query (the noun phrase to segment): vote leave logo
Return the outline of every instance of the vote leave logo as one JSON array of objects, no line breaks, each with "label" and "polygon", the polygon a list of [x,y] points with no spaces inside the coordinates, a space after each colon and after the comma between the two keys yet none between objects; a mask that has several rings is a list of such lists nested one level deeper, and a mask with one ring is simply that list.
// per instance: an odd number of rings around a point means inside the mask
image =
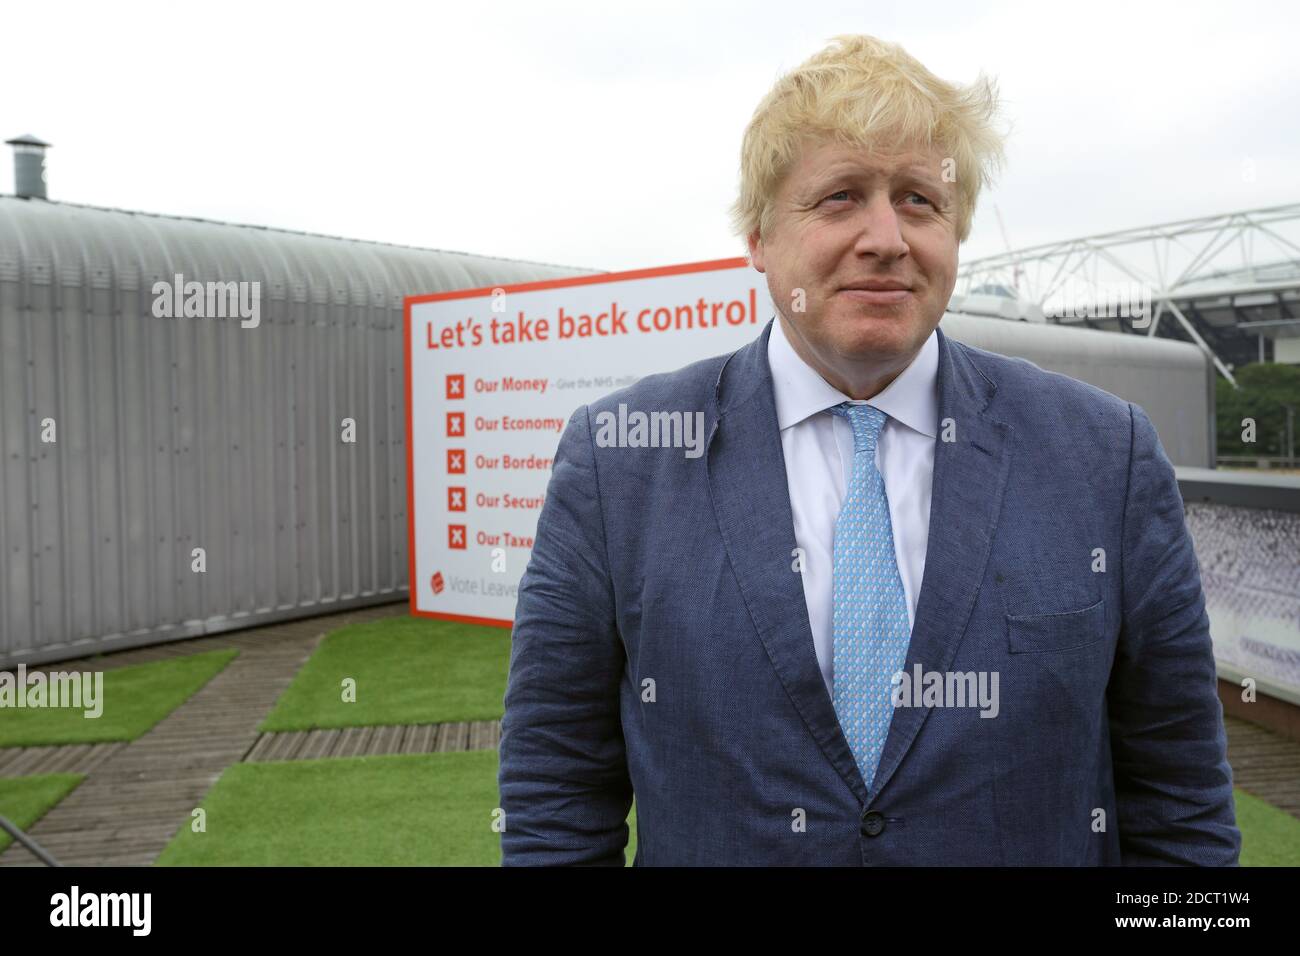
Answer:
[{"label": "vote leave logo", "polygon": [[445,584],[443,576],[440,571],[433,573],[431,580],[431,584],[434,594],[440,594],[444,590]]}]

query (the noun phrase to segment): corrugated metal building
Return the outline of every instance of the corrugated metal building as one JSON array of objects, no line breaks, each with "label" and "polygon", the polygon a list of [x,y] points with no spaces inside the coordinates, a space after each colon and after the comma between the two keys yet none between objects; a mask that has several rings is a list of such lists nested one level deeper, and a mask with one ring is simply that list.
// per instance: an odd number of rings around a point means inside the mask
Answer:
[{"label": "corrugated metal building", "polygon": [[1215,404],[1215,368],[1207,354],[1191,343],[1124,333],[1022,321],[1009,321],[949,313],[942,321],[942,328],[955,339],[1000,354],[1024,358],[1043,368],[1084,381],[1141,406],[1150,418],[1171,461],[1177,465],[1214,468],[1216,451]]},{"label": "corrugated metal building", "polygon": [[[585,274],[589,270],[0,196],[0,666],[44,661],[404,598],[407,573],[402,317],[404,295]],[[260,282],[260,318],[156,318],[154,283],[190,282]],[[205,551],[206,573],[193,571],[195,547]],[[355,420],[355,443],[342,441],[346,418]]]}]

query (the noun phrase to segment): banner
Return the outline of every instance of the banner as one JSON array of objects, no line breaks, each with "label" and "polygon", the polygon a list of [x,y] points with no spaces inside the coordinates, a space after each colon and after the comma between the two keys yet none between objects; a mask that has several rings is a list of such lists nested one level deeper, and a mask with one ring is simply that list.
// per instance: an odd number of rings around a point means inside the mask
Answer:
[{"label": "banner", "polygon": [[511,626],[519,581],[526,567],[560,436],[574,410],[654,372],[672,371],[698,360],[734,351],[756,338],[774,313],[764,277],[741,258],[409,297],[405,301],[405,349],[407,397],[408,512],[411,612],[422,617]]}]

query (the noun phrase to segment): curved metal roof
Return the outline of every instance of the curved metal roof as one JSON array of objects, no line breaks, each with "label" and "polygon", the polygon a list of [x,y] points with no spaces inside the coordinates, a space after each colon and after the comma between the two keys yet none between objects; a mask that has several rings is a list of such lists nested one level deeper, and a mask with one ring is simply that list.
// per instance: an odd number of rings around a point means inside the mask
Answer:
[{"label": "curved metal roof", "polygon": [[285,230],[55,202],[0,196],[0,279],[24,277],[32,283],[148,290],[154,281],[171,279],[178,273],[200,281],[261,281],[264,299],[345,303],[401,308],[407,295],[588,274],[598,271],[542,263],[325,236]]},{"label": "curved metal roof", "polygon": [[[1125,336],[1092,329],[1019,321],[1010,321],[959,313],[948,313],[942,318],[941,327],[955,338],[983,349],[1005,355],[1025,358],[1044,368],[1064,372],[1084,381],[1100,384],[1094,380],[1112,370],[1131,377],[1138,368],[1154,373],[1181,370],[1203,375],[1207,364],[1206,356],[1188,343],[1167,339]],[[1118,394],[1123,390],[1101,385]]]}]

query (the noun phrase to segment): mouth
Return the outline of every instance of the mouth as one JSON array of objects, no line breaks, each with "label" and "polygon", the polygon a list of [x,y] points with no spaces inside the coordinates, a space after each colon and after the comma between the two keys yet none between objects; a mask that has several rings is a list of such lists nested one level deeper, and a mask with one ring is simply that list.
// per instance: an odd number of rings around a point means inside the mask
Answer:
[{"label": "mouth", "polygon": [[886,281],[869,281],[855,284],[840,289],[839,294],[852,300],[866,304],[879,305],[897,304],[906,301],[912,294],[911,288],[900,282]]}]

